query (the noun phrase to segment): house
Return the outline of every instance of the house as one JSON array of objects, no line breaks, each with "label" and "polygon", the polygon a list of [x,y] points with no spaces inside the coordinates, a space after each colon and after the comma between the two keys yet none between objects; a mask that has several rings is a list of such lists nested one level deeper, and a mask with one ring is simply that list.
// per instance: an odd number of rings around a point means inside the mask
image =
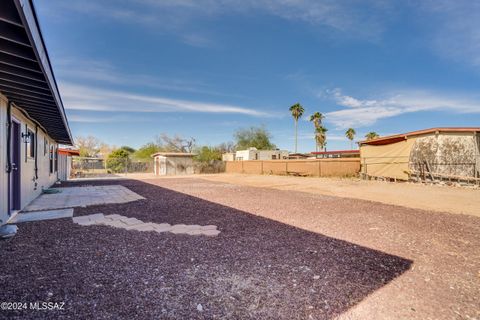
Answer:
[{"label": "house", "polygon": [[377,138],[360,142],[361,174],[366,177],[378,177],[404,180],[415,179],[455,178],[462,177],[480,178],[480,127],[467,127],[465,128],[434,128]]},{"label": "house", "polygon": [[3,0],[0,5],[0,155],[0,237],[13,229],[4,225],[20,210],[39,195],[43,189],[48,188],[58,180],[58,144],[72,145],[72,138],[60,95],[39,26],[32,0]]},{"label": "house", "polygon": [[288,155],[288,159],[296,160],[305,159],[313,158],[311,154],[297,153],[291,153]]},{"label": "house", "polygon": [[359,158],[360,156],[360,150],[334,150],[336,151],[331,151],[311,152],[311,154],[316,158]]},{"label": "house", "polygon": [[181,175],[194,174],[194,166],[193,157],[197,154],[189,153],[167,152],[161,152],[151,155],[154,159],[154,175]]},{"label": "house", "polygon": [[230,152],[222,154],[222,161],[234,161],[235,159],[235,153],[233,152]]},{"label": "house", "polygon": [[246,150],[242,150],[236,151],[235,156],[235,161],[252,160],[269,160],[288,159],[288,151],[284,150],[258,150],[253,147]]}]

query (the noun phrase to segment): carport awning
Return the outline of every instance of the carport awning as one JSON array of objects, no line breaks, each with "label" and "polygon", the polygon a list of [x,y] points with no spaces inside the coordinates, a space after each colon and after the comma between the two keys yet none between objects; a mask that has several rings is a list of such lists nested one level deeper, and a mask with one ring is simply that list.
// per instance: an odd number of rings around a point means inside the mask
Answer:
[{"label": "carport awning", "polygon": [[1,0],[0,5],[0,92],[18,107],[24,111],[42,127],[46,130],[49,135],[59,143],[66,144],[72,144],[72,139],[63,105],[52,70],[48,55],[41,33],[32,0]]}]

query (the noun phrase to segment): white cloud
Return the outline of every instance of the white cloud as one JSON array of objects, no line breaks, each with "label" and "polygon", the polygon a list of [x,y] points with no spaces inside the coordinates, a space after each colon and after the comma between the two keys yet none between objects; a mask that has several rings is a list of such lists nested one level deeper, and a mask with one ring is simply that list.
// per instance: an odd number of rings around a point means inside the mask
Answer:
[{"label": "white cloud", "polygon": [[87,81],[91,84],[92,82],[105,83],[121,86],[122,85],[130,88],[135,87],[143,88],[146,87],[168,91],[173,91],[194,93],[218,96],[232,96],[227,94],[218,92],[214,90],[204,83],[193,81],[187,81],[170,77],[164,78],[144,74],[124,73],[119,70],[112,64],[108,61],[92,59],[86,59],[82,57],[77,57],[73,58],[63,58],[55,61],[55,70],[58,78],[70,82],[80,82]]},{"label": "white cloud", "polygon": [[[79,13],[104,17],[129,23],[160,26],[162,31],[175,32],[181,34],[191,29],[191,22],[200,18],[210,18],[222,15],[235,14],[250,15],[256,13],[267,14],[294,21],[300,21],[314,25],[324,26],[350,34],[370,38],[376,38],[383,32],[385,21],[394,10],[394,2],[382,0],[365,0],[360,5],[354,0],[228,0],[168,0],[160,1],[154,0],[120,1],[105,0],[101,1],[86,0],[65,2],[57,0],[55,4],[64,10],[72,10]],[[192,43],[196,45],[196,40]]]},{"label": "white cloud", "polygon": [[382,119],[397,116],[402,114],[419,112],[424,111],[445,111],[453,113],[465,113],[480,114],[480,97],[464,97],[443,93],[413,90],[399,92],[386,99],[376,100],[364,100],[355,98],[342,94],[341,90],[337,89],[331,91],[331,95],[338,105],[347,108],[326,113],[326,120],[334,125],[339,129],[344,129],[349,127],[353,127],[357,128],[371,125]]},{"label": "white cloud", "polygon": [[63,82],[59,85],[66,109],[75,110],[84,110],[114,112],[114,111],[127,112],[189,112],[212,113],[226,113],[241,114],[253,116],[270,116],[267,114],[257,110],[231,105],[202,102],[167,98],[166,97],[135,94],[122,91],[107,90]]}]

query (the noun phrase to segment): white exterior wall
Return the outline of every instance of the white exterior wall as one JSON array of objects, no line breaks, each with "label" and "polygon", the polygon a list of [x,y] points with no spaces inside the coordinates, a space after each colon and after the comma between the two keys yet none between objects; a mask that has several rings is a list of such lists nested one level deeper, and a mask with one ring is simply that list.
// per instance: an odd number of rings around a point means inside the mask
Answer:
[{"label": "white exterior wall", "polygon": [[7,102],[3,95],[0,94],[0,225],[2,225],[6,220],[8,216],[7,214],[8,208],[8,196],[7,192],[8,184],[7,175],[5,171],[6,167],[6,137],[7,106]]},{"label": "white exterior wall", "polygon": [[273,158],[274,155],[276,159],[276,160],[289,158],[288,157],[288,151],[282,150],[259,150],[258,153],[258,160],[272,160]]},{"label": "white exterior wall", "polygon": [[222,161],[234,161],[235,159],[235,153],[226,153],[222,154]]},{"label": "white exterior wall", "polygon": [[272,160],[275,155],[275,160],[284,159],[288,159],[288,151],[284,150],[256,150],[254,147],[249,149],[236,151],[235,160]]},{"label": "white exterior wall", "polygon": [[[254,150],[238,150],[240,151],[236,151],[235,158],[235,160],[254,160],[254,154]],[[250,158],[252,158],[253,156],[253,159]]]},{"label": "white exterior wall", "polygon": [[[47,140],[49,149],[53,145],[55,149],[59,146],[38,127],[37,137],[37,156],[38,178],[35,182],[35,159],[28,157],[26,161],[26,148],[22,141],[19,167],[21,171],[21,209],[41,194],[42,188],[48,188],[57,181],[57,172],[50,174],[49,165],[49,151],[44,155],[44,141]],[[8,218],[8,175],[5,171],[7,163],[6,155],[7,145],[7,101],[5,97],[0,94],[0,167],[0,225],[6,222]],[[25,125],[35,133],[35,124],[29,120],[16,108],[12,107],[12,117],[20,122],[22,134],[26,132]]]}]

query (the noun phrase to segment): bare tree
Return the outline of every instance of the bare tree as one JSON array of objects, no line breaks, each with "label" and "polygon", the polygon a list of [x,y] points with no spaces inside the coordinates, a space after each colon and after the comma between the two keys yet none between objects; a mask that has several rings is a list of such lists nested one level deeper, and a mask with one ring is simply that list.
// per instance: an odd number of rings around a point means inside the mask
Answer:
[{"label": "bare tree", "polygon": [[234,152],[235,150],[235,143],[231,141],[227,142],[224,142],[220,144],[216,147],[221,153],[227,153]]},{"label": "bare tree", "polygon": [[186,152],[190,153],[194,150],[195,146],[195,140],[193,137],[189,138],[183,138],[178,135],[171,137],[164,132],[155,138],[157,146],[161,149],[168,152]]},{"label": "bare tree", "polygon": [[85,137],[84,136],[80,136],[76,137],[75,142],[76,140],[76,146],[79,150],[80,154],[80,156],[85,157],[97,157],[100,151],[100,150],[105,144],[100,141],[101,140],[93,136],[90,135]]}]

